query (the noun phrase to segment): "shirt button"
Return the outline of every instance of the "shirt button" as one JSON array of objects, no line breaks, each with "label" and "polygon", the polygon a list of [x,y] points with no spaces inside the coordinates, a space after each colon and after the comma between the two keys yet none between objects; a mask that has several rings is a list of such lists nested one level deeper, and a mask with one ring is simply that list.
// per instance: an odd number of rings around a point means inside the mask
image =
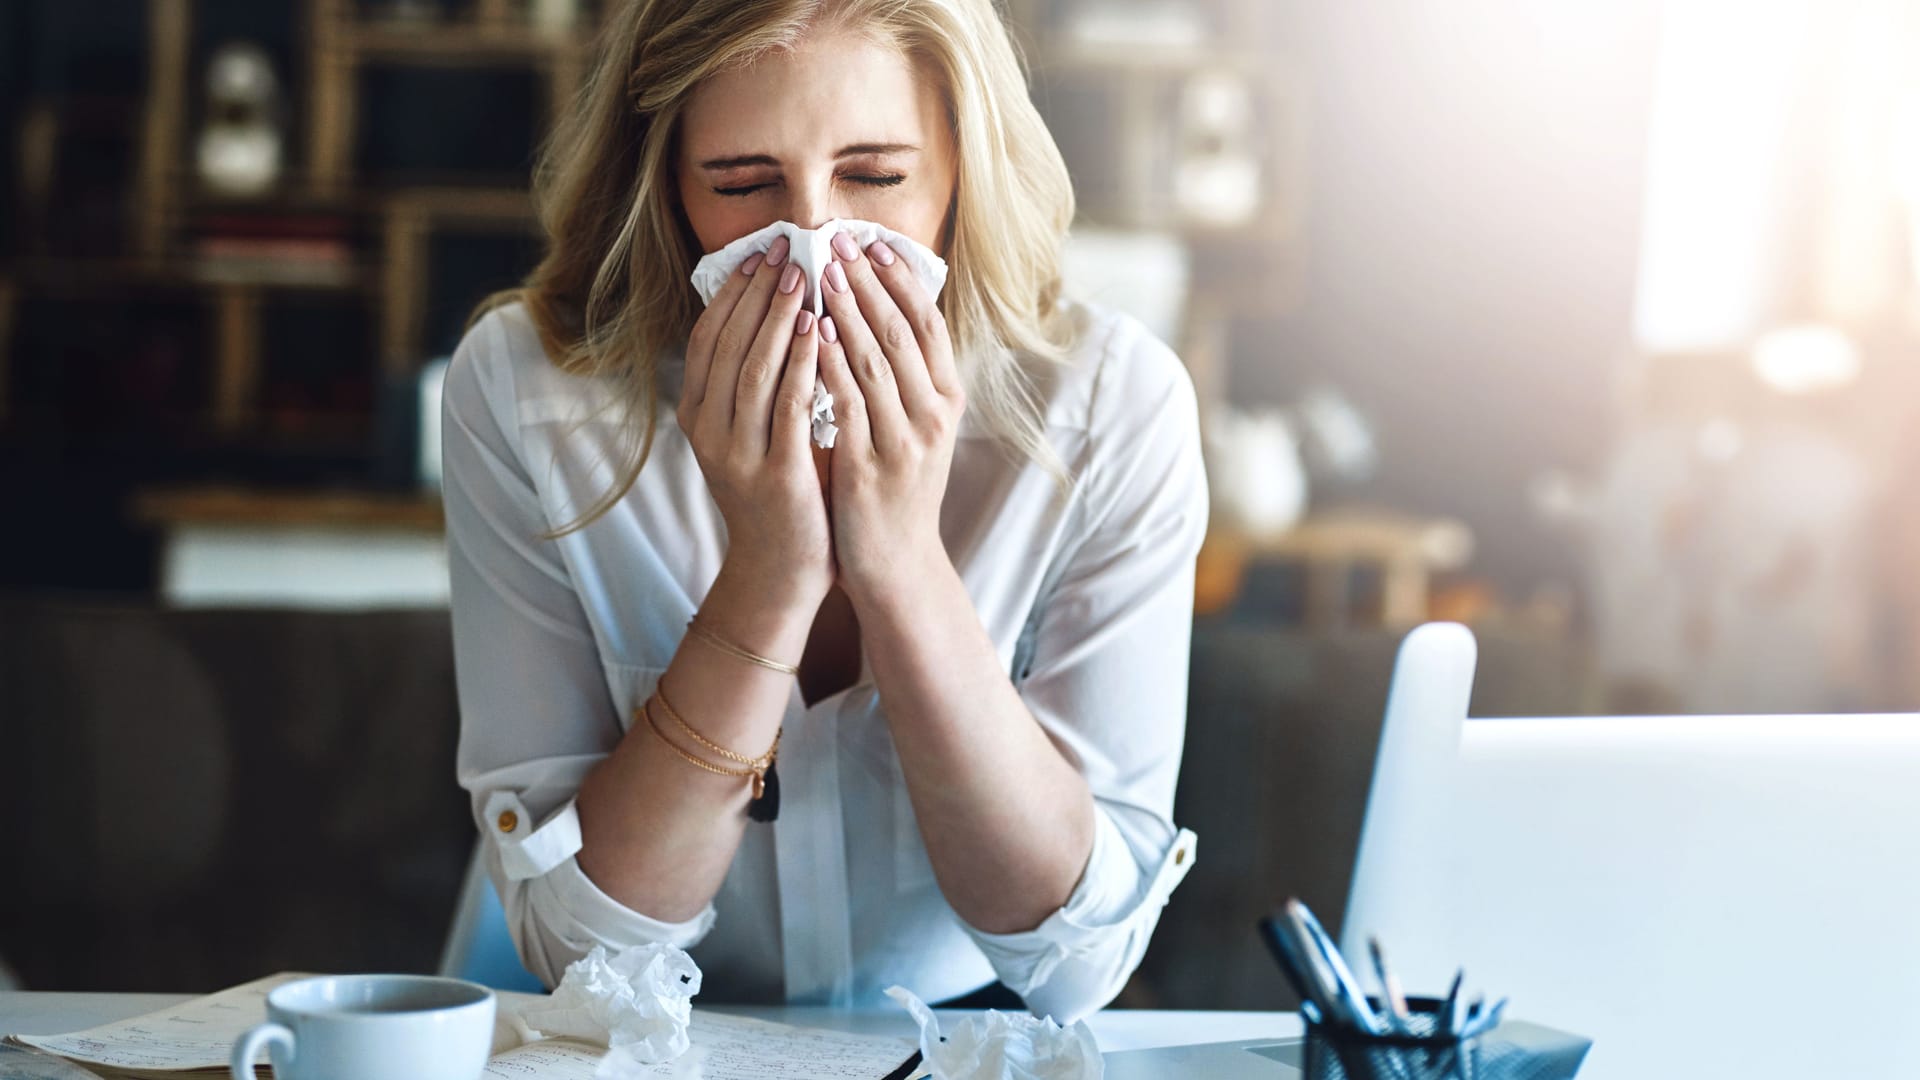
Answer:
[{"label": "shirt button", "polygon": [[1183,864],[1187,854],[1186,849],[1180,848],[1175,851],[1173,863],[1177,866]]},{"label": "shirt button", "polygon": [[502,832],[509,833],[513,832],[517,826],[518,822],[517,814],[513,810],[502,811],[497,820],[498,826]]}]

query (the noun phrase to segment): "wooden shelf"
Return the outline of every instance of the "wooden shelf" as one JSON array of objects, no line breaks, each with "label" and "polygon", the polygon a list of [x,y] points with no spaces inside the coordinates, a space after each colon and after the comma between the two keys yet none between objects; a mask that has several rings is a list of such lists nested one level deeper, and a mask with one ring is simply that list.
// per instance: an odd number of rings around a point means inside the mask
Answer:
[{"label": "wooden shelf", "polygon": [[367,212],[376,195],[363,189],[328,193],[315,190],[310,178],[300,173],[286,173],[277,189],[259,195],[245,196],[223,194],[200,186],[197,175],[189,171],[179,171],[171,177],[180,207],[187,212],[284,214],[289,215],[350,215]]},{"label": "wooden shelf", "polygon": [[1454,519],[1418,517],[1383,509],[1352,508],[1330,510],[1312,514],[1292,527],[1272,532],[1246,530],[1223,520],[1210,530],[1207,543],[1232,547],[1257,558],[1393,563],[1409,560],[1436,571],[1462,567],[1472,553],[1472,536],[1464,524]]},{"label": "wooden shelf", "polygon": [[318,189],[305,177],[291,176],[278,191],[259,196],[229,196],[186,187],[179,195],[181,208],[191,213],[353,217],[377,216],[396,204],[422,204],[448,212],[497,220],[533,216],[530,195],[526,189],[482,183],[401,183],[330,191]]},{"label": "wooden shelf", "polygon": [[130,502],[134,518],[143,523],[165,527],[200,525],[371,527],[438,530],[444,527],[444,510],[437,496],[346,490],[303,492],[226,487],[191,487],[138,491]]},{"label": "wooden shelf", "polygon": [[1380,621],[1389,626],[1411,626],[1428,618],[1432,576],[1464,566],[1472,555],[1473,537],[1466,525],[1454,519],[1416,517],[1389,510],[1354,508],[1314,513],[1290,528],[1271,532],[1248,531],[1223,520],[1211,526],[1203,545],[1197,608],[1211,613],[1229,606],[1250,563],[1279,561],[1301,564],[1306,572],[1305,620],[1309,626],[1330,627],[1347,624],[1352,615],[1352,569],[1372,567],[1381,577]]},{"label": "wooden shelf", "polygon": [[192,283],[218,288],[250,288],[329,292],[353,292],[364,288],[374,279],[369,268],[355,264],[307,263],[295,260],[223,259],[183,259],[180,269]]},{"label": "wooden shelf", "polygon": [[372,278],[367,268],[356,264],[343,267],[274,260],[245,263],[187,258],[150,259],[128,258],[26,259],[0,265],[0,273],[19,286],[49,291],[79,291],[136,286],[179,288],[254,289],[333,292],[350,291],[365,287]]},{"label": "wooden shelf", "polygon": [[538,221],[528,192],[513,190],[470,188],[415,188],[391,194],[386,204],[382,261],[384,305],[381,332],[382,367],[392,377],[407,374],[422,360],[430,234],[437,226],[450,223],[537,232]]},{"label": "wooden shelf", "polygon": [[314,191],[331,195],[351,189],[352,156],[357,118],[358,73],[365,65],[382,63],[430,67],[460,67],[531,64],[541,72],[547,84],[549,123],[558,122],[572,106],[574,93],[583,80],[591,51],[594,22],[590,17],[567,31],[549,31],[514,16],[505,0],[480,0],[476,18],[398,22],[360,19],[350,0],[308,0],[311,53],[307,159]]},{"label": "wooden shelf", "polygon": [[536,219],[530,194],[525,190],[506,188],[451,186],[422,186],[391,189],[383,194],[382,201],[391,213],[428,216],[436,220],[509,224],[522,222],[533,225]]},{"label": "wooden shelf", "polygon": [[585,52],[589,41],[579,34],[549,34],[524,25],[490,25],[464,22],[385,23],[371,22],[354,24],[342,29],[336,40],[338,48],[356,55],[363,62],[394,62],[428,66],[470,66],[474,64],[544,62],[569,59]]},{"label": "wooden shelf", "polygon": [[370,452],[374,435],[370,423],[354,419],[342,419],[337,422],[310,423],[294,431],[278,427],[273,413],[250,414],[244,426],[223,430],[212,419],[182,436],[181,446],[198,453],[234,452],[290,459],[359,456]]}]

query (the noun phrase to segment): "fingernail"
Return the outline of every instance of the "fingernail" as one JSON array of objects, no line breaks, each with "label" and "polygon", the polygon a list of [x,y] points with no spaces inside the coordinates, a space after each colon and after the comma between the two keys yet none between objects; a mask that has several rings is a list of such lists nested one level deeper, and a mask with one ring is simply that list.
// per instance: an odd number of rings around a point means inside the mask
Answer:
[{"label": "fingernail", "polygon": [[796,318],[795,334],[803,336],[811,331],[815,317],[811,311],[801,309]]},{"label": "fingernail", "polygon": [[775,238],[767,253],[766,261],[769,266],[778,266],[785,260],[789,251],[790,243],[789,239],[783,235]]},{"label": "fingernail", "polygon": [[779,291],[784,294],[791,294],[799,286],[802,276],[798,265],[788,264],[782,274],[779,285]]},{"label": "fingernail", "polygon": [[848,260],[856,260],[859,255],[859,250],[852,238],[843,232],[836,232],[832,240],[832,246],[841,257]]},{"label": "fingernail", "polygon": [[884,241],[876,240],[868,247],[867,251],[874,261],[883,266],[890,266],[894,264],[896,257],[890,247]]},{"label": "fingernail", "polygon": [[741,265],[741,273],[750,276],[756,271],[763,260],[763,253],[754,253],[747,258]]},{"label": "fingernail", "polygon": [[836,262],[829,264],[824,274],[831,288],[837,292],[846,292],[848,288],[847,280],[840,264]]},{"label": "fingernail", "polygon": [[837,343],[837,330],[831,316],[822,316],[819,322],[821,335],[824,340],[830,343]]}]

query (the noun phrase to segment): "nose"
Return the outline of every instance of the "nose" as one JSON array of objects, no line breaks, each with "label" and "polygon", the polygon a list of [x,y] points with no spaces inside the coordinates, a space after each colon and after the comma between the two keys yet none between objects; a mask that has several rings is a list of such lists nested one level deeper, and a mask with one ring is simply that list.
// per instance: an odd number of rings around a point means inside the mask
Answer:
[{"label": "nose", "polygon": [[790,177],[787,186],[789,198],[786,210],[787,219],[806,229],[814,229],[837,216],[832,203],[832,174],[830,170],[822,174]]}]

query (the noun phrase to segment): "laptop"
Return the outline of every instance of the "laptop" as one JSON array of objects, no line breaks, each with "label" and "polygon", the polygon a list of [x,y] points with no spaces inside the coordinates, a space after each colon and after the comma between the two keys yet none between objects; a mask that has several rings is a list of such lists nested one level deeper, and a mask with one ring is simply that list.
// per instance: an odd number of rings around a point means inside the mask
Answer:
[{"label": "laptop", "polygon": [[[1435,731],[1457,731],[1466,714],[1476,658],[1474,638],[1464,626],[1436,623],[1417,627],[1401,642],[1386,705],[1380,760],[1391,763],[1396,774],[1433,755],[1426,743]],[[1169,1077],[1205,1077],[1220,1080],[1293,1080],[1301,1076],[1302,1048],[1299,1038],[1245,1040],[1104,1054],[1107,1080],[1162,1080]],[[1366,829],[1374,829],[1373,801],[1381,796],[1378,764]],[[1387,825],[1381,843],[1398,843],[1393,825]],[[1247,928],[1247,947],[1261,948],[1253,926]],[[1395,814],[1385,814],[1383,820],[1393,821]]]},{"label": "laptop", "polygon": [[1350,953],[1377,932],[1409,993],[1434,993],[1463,965],[1469,987],[1512,997],[1509,1014],[1593,1038],[1581,1080],[1718,1077],[1752,1080],[1913,1075],[1912,1021],[1920,995],[1920,862],[1913,837],[1920,811],[1920,715],[1617,717],[1461,721],[1461,712],[1436,709],[1415,718],[1433,729],[1388,730],[1378,763],[1341,946]]}]

